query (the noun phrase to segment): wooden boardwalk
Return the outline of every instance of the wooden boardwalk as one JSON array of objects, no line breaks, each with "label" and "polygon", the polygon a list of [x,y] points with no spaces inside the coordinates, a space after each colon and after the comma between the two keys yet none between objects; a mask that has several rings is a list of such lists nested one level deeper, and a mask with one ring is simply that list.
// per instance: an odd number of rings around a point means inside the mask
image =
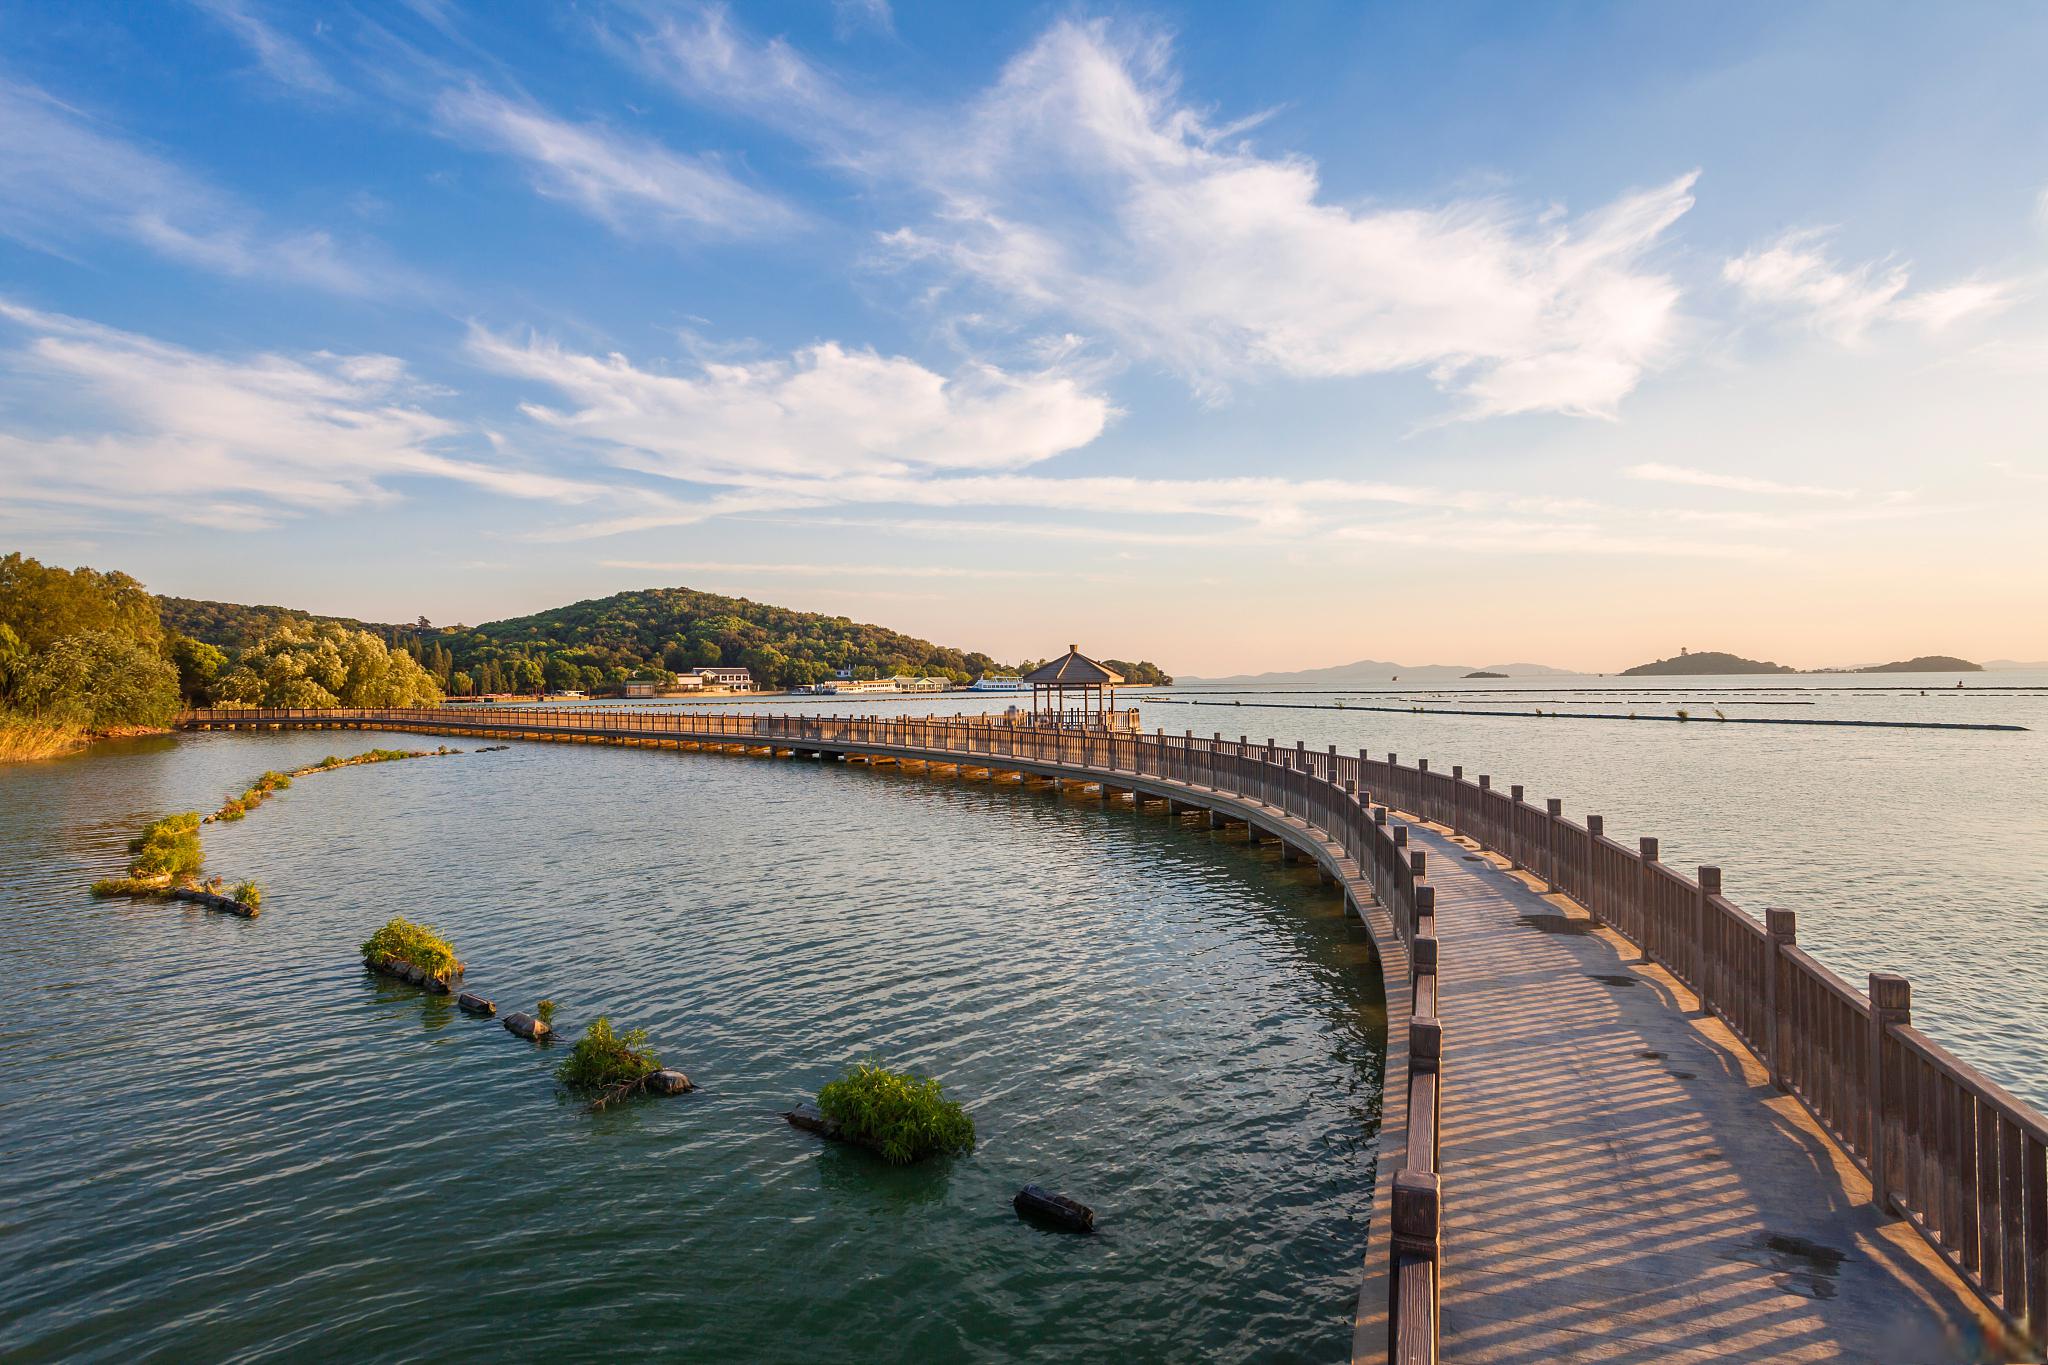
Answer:
[{"label": "wooden boardwalk", "polygon": [[1702,1020],[1689,993],[1573,905],[1491,855],[1472,862],[1474,844],[1411,825],[1411,844],[1427,848],[1441,952],[1439,1012],[1447,1035],[1441,1166],[1456,1177],[1445,1198],[1441,1355],[1445,1361],[1791,1361],[1946,1362],[2014,1359],[1991,1345],[1992,1320],[1916,1237],[1875,1214],[1868,1182],[1718,1022]]}]

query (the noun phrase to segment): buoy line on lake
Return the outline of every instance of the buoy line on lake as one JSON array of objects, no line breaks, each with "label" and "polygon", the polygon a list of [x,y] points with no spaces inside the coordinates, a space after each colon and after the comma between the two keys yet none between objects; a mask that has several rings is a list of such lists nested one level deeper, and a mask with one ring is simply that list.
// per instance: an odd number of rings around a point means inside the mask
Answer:
[{"label": "buoy line on lake", "polygon": [[2024,732],[2028,727],[2011,724],[1777,717],[1731,717],[1716,715],[1710,719],[1687,715],[1491,710],[1423,706],[1396,706],[1220,701],[1150,698],[1150,704],[1337,711],[1500,718],[1589,719],[1628,721],[1657,721],[1714,725],[1765,725]]}]

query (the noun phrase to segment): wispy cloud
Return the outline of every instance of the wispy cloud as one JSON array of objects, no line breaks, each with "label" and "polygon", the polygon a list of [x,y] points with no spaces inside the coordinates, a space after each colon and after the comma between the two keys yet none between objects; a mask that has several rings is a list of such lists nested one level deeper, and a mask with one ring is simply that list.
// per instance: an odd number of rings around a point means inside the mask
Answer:
[{"label": "wispy cloud", "polygon": [[575,503],[603,496],[600,486],[466,455],[461,448],[478,444],[461,426],[418,405],[421,390],[397,359],[380,355],[217,356],[0,300],[0,321],[27,335],[26,344],[8,355],[3,396],[18,418],[0,432],[0,463],[9,475],[2,498],[11,502],[137,512],[241,529],[274,524],[284,516],[390,500],[395,478],[418,477],[455,481],[508,497]]},{"label": "wispy cloud", "polygon": [[1833,341],[1852,346],[1861,344],[1873,328],[1885,322],[1911,322],[1937,333],[1966,318],[1998,312],[2012,303],[2015,286],[2011,281],[1970,280],[1938,290],[1908,293],[1910,266],[1893,261],[1875,261],[1852,266],[1839,263],[1828,250],[1829,233],[1822,229],[1800,229],[1725,262],[1722,276],[1754,307],[1799,320]]},{"label": "wispy cloud", "polygon": [[1348,206],[1327,196],[1313,160],[1258,152],[1244,136],[1259,117],[1220,125],[1180,96],[1169,43],[1157,32],[1067,21],[1056,23],[967,109],[906,109],[853,98],[842,83],[781,41],[752,39],[718,6],[652,24],[631,49],[644,67],[694,97],[755,115],[845,167],[912,190],[935,209],[882,239],[889,261],[937,268],[943,284],[978,292],[966,308],[1055,317],[1116,340],[1127,352],[1166,364],[1209,398],[1255,376],[1344,377],[1418,371],[1459,397],[1468,416],[1547,411],[1610,418],[1647,371],[1667,359],[1677,341],[1679,287],[1646,260],[1692,203],[1692,172],[1569,220],[1545,206],[1476,198],[1392,208]]},{"label": "wispy cloud", "polygon": [[443,92],[433,103],[433,116],[440,131],[454,139],[516,159],[528,168],[537,192],[571,204],[625,235],[649,235],[679,229],[730,235],[786,229],[798,220],[797,212],[778,198],[747,185],[712,155],[682,155],[650,139],[623,133],[597,123],[571,123],[533,105],[472,86]]},{"label": "wispy cloud", "polygon": [[1717,472],[1657,463],[1643,463],[1628,467],[1624,472],[1633,479],[1756,494],[1825,499],[1853,499],[1859,496],[1857,490],[1810,485],[1797,485],[1751,476]]},{"label": "wispy cloud", "polygon": [[1004,579],[1035,579],[1073,576],[1049,571],[946,565],[905,565],[819,562],[773,563],[706,561],[603,560],[602,567],[652,572],[741,574],[750,576],[931,578]]},{"label": "wispy cloud", "polygon": [[889,0],[833,0],[835,36],[844,42],[865,29],[885,34],[894,34],[893,12]]},{"label": "wispy cloud", "polygon": [[248,47],[265,73],[281,85],[303,94],[330,96],[340,93],[340,87],[302,42],[289,36],[261,16],[252,0],[191,0],[196,6],[216,19]]},{"label": "wispy cloud", "polygon": [[259,214],[165,159],[125,139],[98,120],[35,87],[0,81],[0,233],[59,256],[72,254],[85,239],[112,237],[138,243],[169,259],[233,277],[293,283],[345,294],[379,293],[397,287],[406,277],[365,250],[343,247],[325,230],[279,231],[267,225]]}]

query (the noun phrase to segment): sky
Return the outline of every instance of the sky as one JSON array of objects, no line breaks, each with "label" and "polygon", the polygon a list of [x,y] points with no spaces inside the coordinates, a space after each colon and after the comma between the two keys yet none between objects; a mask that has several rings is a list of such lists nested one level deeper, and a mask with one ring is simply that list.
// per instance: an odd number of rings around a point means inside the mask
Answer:
[{"label": "sky", "polygon": [[135,574],[157,591],[376,619],[475,623],[632,588],[675,584],[854,617],[1011,660],[1082,648],[1196,675],[1324,666],[1355,659],[1615,669],[1691,647],[1822,667],[1923,655],[2048,659],[2048,5],[1019,5],[587,3],[557,6],[185,0],[178,3],[0,7],[0,546]]}]

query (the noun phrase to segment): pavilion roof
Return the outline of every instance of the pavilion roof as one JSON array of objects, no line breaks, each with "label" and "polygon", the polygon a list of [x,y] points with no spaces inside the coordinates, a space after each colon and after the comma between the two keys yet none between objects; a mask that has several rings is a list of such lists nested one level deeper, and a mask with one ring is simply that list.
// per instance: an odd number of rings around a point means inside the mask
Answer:
[{"label": "pavilion roof", "polygon": [[1119,684],[1125,681],[1123,676],[1100,663],[1080,654],[1077,645],[1070,645],[1068,653],[1025,675],[1023,681],[1036,686],[1065,686],[1076,687]]}]

